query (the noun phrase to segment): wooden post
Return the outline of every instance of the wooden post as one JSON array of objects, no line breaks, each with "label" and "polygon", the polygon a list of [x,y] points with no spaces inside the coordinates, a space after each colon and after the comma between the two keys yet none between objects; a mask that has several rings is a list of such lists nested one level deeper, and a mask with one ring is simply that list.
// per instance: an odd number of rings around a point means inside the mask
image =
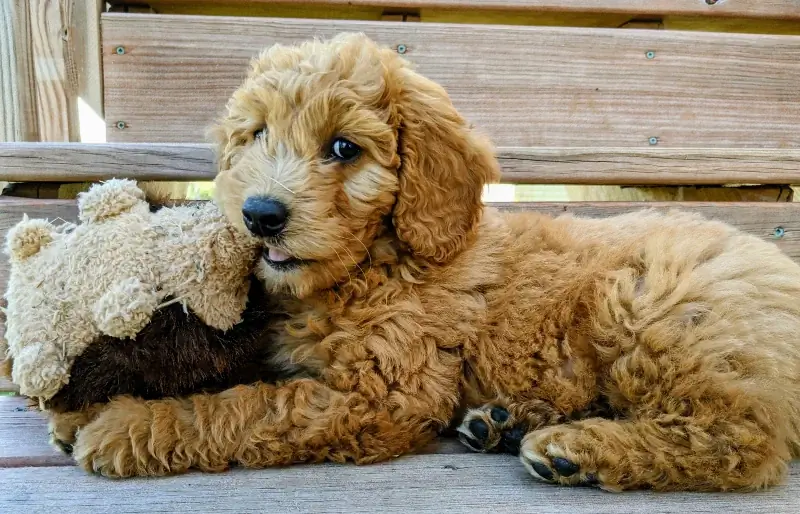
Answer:
[{"label": "wooden post", "polygon": [[31,42],[31,28],[28,7],[28,0],[7,0],[0,3],[0,89],[2,96],[0,103],[0,141],[38,141],[38,128],[37,124],[34,69]]}]

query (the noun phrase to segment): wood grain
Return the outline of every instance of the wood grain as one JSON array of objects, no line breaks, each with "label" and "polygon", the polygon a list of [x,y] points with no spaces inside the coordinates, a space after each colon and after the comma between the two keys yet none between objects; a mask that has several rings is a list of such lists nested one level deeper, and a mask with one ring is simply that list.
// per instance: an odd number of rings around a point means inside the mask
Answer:
[{"label": "wood grain", "polygon": [[[0,376],[0,393],[9,392],[14,392],[14,393],[18,392],[18,387],[14,384],[6,377]],[[4,326],[0,323],[0,330],[4,330]],[[0,358],[2,358],[2,355],[0,355]]]},{"label": "wood grain", "polygon": [[[46,421],[43,413],[28,407],[26,399],[18,396],[0,396],[0,469],[5,468],[25,466],[48,466],[71,465],[72,461],[50,445]],[[0,505],[0,512],[7,511]]]},{"label": "wood grain", "polygon": [[69,141],[77,138],[77,104],[74,99],[77,86],[77,74],[69,42],[69,26],[72,7],[72,1],[50,0],[29,0],[29,8],[32,30],[32,43],[36,81],[37,114],[40,141]]},{"label": "wood grain", "polygon": [[792,464],[787,484],[763,492],[746,494],[728,493],[709,494],[636,492],[613,494],[594,489],[558,487],[535,482],[525,471],[517,458],[506,455],[469,454],[408,456],[384,463],[363,466],[328,464],[300,465],[260,470],[238,469],[218,474],[193,473],[181,476],[153,479],[110,480],[88,475],[74,467],[0,469],[0,510],[6,514],[21,514],[63,512],[108,512],[143,513],[180,511],[226,513],[254,512],[398,513],[520,513],[557,514],[565,513],[652,514],[716,513],[745,514],[764,512],[779,514],[797,513],[800,508],[800,464]]},{"label": "wood grain", "polygon": [[[613,13],[648,15],[666,15],[671,14],[688,15],[789,18],[800,19],[800,4],[792,0],[722,0],[715,3],[709,3],[704,0],[314,0],[280,0],[285,4],[299,4],[324,3],[336,5],[375,6],[386,8],[394,8],[491,9]],[[197,4],[209,0],[167,0],[173,4]],[[268,3],[272,0],[236,0],[228,3]]]},{"label": "wood grain", "polygon": [[[744,184],[800,184],[800,149],[758,149],[582,148],[514,148],[500,147],[497,153],[503,172],[502,182],[520,184],[683,185]],[[114,177],[147,180],[197,181],[212,180],[215,174],[214,155],[210,146],[202,144],[156,144],[134,143],[83,144],[75,143],[0,143],[0,180],[12,181],[65,182],[97,181]]]},{"label": "wood grain", "polygon": [[97,181],[112,178],[132,178],[144,181],[155,180],[195,181],[212,180],[215,174],[213,150],[207,145],[187,144],[131,144],[39,143],[35,144],[0,144],[0,180],[18,181],[67,182]]},{"label": "wood grain", "polygon": [[27,0],[8,0],[0,4],[0,91],[0,125],[2,129],[0,141],[35,141],[38,137],[38,131],[36,111],[35,82],[30,20]]},{"label": "wood grain", "polygon": [[[103,20],[105,103],[109,142],[201,142],[205,128],[224,108],[225,102],[245,74],[248,60],[261,48],[276,42],[289,43],[346,31],[362,31],[388,46],[407,45],[407,56],[421,72],[445,86],[459,109],[500,146],[529,147],[650,147],[650,138],[657,138],[657,147],[720,148],[800,148],[800,88],[800,37],[663,31],[411,23],[301,20],[106,13]],[[122,56],[113,51],[119,46],[126,48]],[[120,120],[126,124],[122,131],[115,126]]]}]

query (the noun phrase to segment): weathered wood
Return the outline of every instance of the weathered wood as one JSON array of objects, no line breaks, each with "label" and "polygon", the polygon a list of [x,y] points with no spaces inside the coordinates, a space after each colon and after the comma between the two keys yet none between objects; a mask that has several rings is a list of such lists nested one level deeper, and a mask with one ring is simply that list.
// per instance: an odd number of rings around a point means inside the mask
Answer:
[{"label": "weathered wood", "polygon": [[460,454],[408,456],[384,463],[363,466],[327,464],[301,465],[260,470],[238,469],[218,474],[193,473],[181,476],[152,479],[110,480],[88,475],[74,467],[0,469],[0,511],[9,514],[65,512],[139,512],[144,513],[189,510],[193,512],[243,512],[414,513],[486,512],[497,513],[643,513],[699,513],[749,514],[756,512],[784,514],[800,511],[800,464],[793,464],[786,485],[755,493],[695,494],[638,492],[612,494],[589,488],[567,488],[537,483],[527,475],[517,458],[506,455]]},{"label": "weathered wood", "polygon": [[[287,4],[299,4],[324,3],[338,5],[374,6],[386,8],[412,8],[473,9],[533,10],[540,11],[619,13],[645,15],[691,15],[788,18],[800,18],[800,4],[792,0],[322,0],[281,0]],[[207,0],[168,0],[173,4],[197,4]],[[273,0],[237,0],[233,3],[266,3]]]},{"label": "weathered wood", "polygon": [[70,63],[75,69],[77,84],[76,97],[71,100],[77,103],[78,133],[75,139],[86,142],[105,142],[105,126],[103,118],[103,102],[100,29],[100,15],[105,5],[104,0],[68,0],[72,3],[70,21],[67,31],[70,52],[73,56]]},{"label": "weathered wood", "polygon": [[74,100],[77,87],[77,75],[74,60],[68,38],[72,1],[48,0],[30,0],[29,5],[32,30],[32,44],[36,75],[36,99],[40,141],[69,141],[77,138],[77,104]]},{"label": "weathered wood", "polygon": [[277,42],[290,43],[350,31],[363,31],[384,45],[406,47],[406,55],[421,72],[443,85],[466,117],[491,135],[498,146],[539,147],[641,147],[740,148],[800,148],[800,140],[793,137],[800,125],[800,37],[689,32],[373,22],[364,22],[119,14],[103,14],[104,72],[108,140],[122,142],[200,142],[208,124],[223,111],[227,98],[239,84],[249,60],[261,48]]},{"label": "weathered wood", "polygon": [[[4,393],[12,392],[14,393],[18,392],[18,387],[14,384],[6,377],[0,376],[0,393]],[[0,325],[0,330],[4,330],[4,326]],[[0,354],[0,359],[2,359],[2,354]]]},{"label": "weathered wood", "polygon": [[[48,443],[49,438],[46,420],[43,414],[37,410],[28,407],[27,399],[17,396],[0,396],[0,469],[25,466],[51,466],[72,465],[72,460],[57,450]],[[0,512],[6,512],[4,508],[0,506]]]},{"label": "weathered wood", "polygon": [[499,148],[499,157],[504,172],[503,181],[508,183],[527,184],[592,184],[615,185],[650,185],[665,184],[676,185],[731,184],[785,184],[796,183],[796,177],[800,176],[800,151],[771,149],[621,148],[577,148]]},{"label": "weathered wood", "polygon": [[193,181],[212,180],[215,174],[213,150],[207,145],[187,144],[174,145],[168,144],[155,145],[148,144],[0,144],[0,180],[17,181],[52,181],[71,182],[96,181],[111,178],[132,178],[143,181],[154,180]]},{"label": "weathered wood", "polygon": [[38,131],[35,107],[35,82],[30,20],[27,0],[8,0],[0,4],[0,88],[2,92],[0,100],[0,123],[2,130],[0,141],[32,141],[37,139]]},{"label": "weathered wood", "polygon": [[[498,155],[504,174],[501,182],[521,184],[690,185],[733,184],[800,184],[800,150],[763,149],[579,148],[501,148]],[[0,144],[0,180],[38,182],[58,181],[65,182],[105,180],[112,177],[151,180],[198,181],[213,179],[215,172],[213,151],[210,146],[202,144],[156,144],[134,143],[85,144],[56,143]]]}]

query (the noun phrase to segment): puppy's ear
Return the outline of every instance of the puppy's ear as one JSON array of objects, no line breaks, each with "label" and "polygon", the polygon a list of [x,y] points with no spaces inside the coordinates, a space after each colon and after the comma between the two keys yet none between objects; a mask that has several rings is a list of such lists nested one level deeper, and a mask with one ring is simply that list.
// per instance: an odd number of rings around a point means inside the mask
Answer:
[{"label": "puppy's ear", "polygon": [[464,248],[474,231],[482,213],[482,193],[484,184],[499,179],[499,170],[493,148],[488,139],[473,132],[457,111],[442,87],[405,66],[395,70],[395,90],[397,114],[399,118],[399,152],[401,159],[399,178],[400,189],[394,210],[393,221],[398,238],[407,244],[414,254],[437,263],[446,263]]}]

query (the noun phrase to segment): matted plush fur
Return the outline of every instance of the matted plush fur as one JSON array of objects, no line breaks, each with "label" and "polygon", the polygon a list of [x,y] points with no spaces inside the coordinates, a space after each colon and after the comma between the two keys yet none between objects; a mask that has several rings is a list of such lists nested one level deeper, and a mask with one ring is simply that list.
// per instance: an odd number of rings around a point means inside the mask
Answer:
[{"label": "matted plush fur", "polygon": [[[244,230],[241,209],[246,197],[265,194],[285,203],[290,213],[286,231],[264,244],[307,262],[290,270],[277,270],[264,260],[258,271],[269,292],[283,296],[292,318],[278,326],[277,359],[303,375],[276,385],[258,384],[182,399],[151,401],[121,398],[86,414],[75,444],[75,458],[85,469],[109,476],[160,475],[196,469],[220,472],[233,462],[254,468],[323,460],[371,463],[410,453],[454,423],[466,445],[480,451],[516,451],[533,478],[566,485],[589,484],[613,491],[636,488],[707,490],[759,489],[782,482],[800,439],[800,268],[774,245],[691,214],[642,212],[603,220],[547,217],[531,213],[505,214],[481,206],[482,186],[499,175],[491,144],[460,116],[441,87],[413,71],[401,57],[360,35],[346,34],[329,41],[268,48],[256,61],[214,132],[219,145],[218,200],[232,222]],[[344,136],[362,148],[360,157],[345,163],[330,158],[331,142]]]}]

